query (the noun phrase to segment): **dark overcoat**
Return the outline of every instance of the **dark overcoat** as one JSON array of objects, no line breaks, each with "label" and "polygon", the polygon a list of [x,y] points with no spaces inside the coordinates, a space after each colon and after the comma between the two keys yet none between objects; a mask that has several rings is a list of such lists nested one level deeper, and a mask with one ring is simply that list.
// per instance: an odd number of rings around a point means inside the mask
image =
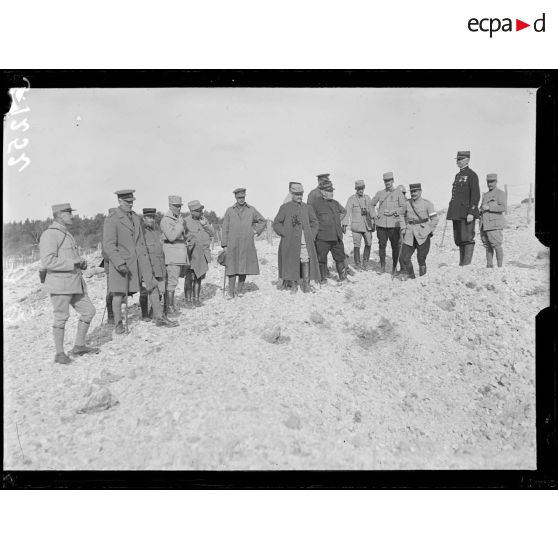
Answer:
[{"label": "dark overcoat", "polygon": [[199,219],[195,219],[190,215],[185,218],[185,222],[189,233],[190,243],[190,262],[191,268],[194,272],[197,278],[203,277],[206,273],[208,269],[208,264],[211,260],[211,237],[215,235],[213,227],[207,221],[203,225]]},{"label": "dark overcoat", "polygon": [[146,245],[154,276],[161,279],[166,277],[165,257],[163,249],[163,244],[160,231],[156,229],[149,228],[144,226],[143,232]]},{"label": "dark overcoat", "polygon": [[266,219],[253,207],[246,204],[242,206],[236,204],[226,210],[222,228],[222,246],[226,248],[226,275],[259,275],[259,267],[254,240],[254,232],[259,235],[267,226]]},{"label": "dark overcoat", "polygon": [[446,219],[449,220],[460,220],[465,219],[469,213],[478,219],[479,215],[478,205],[480,198],[480,193],[479,182],[477,174],[468,167],[464,167],[456,174],[452,189],[452,197],[449,204]]},{"label": "dark overcoat", "polygon": [[118,208],[113,215],[105,219],[103,234],[103,250],[109,260],[109,292],[126,293],[126,276],[119,273],[116,269],[119,265],[126,263],[131,272],[129,284],[129,293],[139,292],[141,280],[143,281],[147,290],[152,290],[157,284],[154,278],[151,263],[149,257],[139,216],[133,211],[128,215]]},{"label": "dark overcoat", "polygon": [[282,205],[273,223],[273,229],[281,238],[278,253],[279,278],[288,281],[300,281],[300,256],[302,233],[304,238],[309,257],[310,279],[320,281],[319,267],[315,245],[315,240],[319,225],[313,208],[305,203],[298,204],[292,201]]},{"label": "dark overcoat", "polygon": [[319,222],[319,227],[316,239],[326,241],[343,241],[343,233],[341,225],[341,221],[344,217],[346,213],[345,208],[337,201],[333,199],[330,200],[320,197],[313,202],[312,206]]}]

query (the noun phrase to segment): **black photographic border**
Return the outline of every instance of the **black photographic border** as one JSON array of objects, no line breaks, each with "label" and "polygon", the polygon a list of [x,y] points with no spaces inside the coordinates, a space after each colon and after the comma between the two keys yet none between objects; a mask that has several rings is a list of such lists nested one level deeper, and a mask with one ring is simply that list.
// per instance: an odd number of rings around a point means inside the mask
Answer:
[{"label": "black photographic border", "polygon": [[558,70],[513,70],[134,70],[1,70],[0,75],[0,88],[3,115],[8,112],[11,101],[8,91],[11,87],[25,87],[25,77],[34,88],[134,88],[197,87],[352,87],[375,88],[385,87],[510,88],[537,88],[536,129],[535,229],[538,240],[550,249],[551,290],[549,307],[541,311],[536,319],[536,418],[537,470],[422,470],[364,471],[360,470],[312,471],[291,470],[279,471],[93,471],[31,471],[3,470],[2,484],[4,489],[372,489],[549,489],[558,487],[558,476],[556,344],[558,323],[555,291],[556,265],[555,251],[557,228],[552,224],[557,215],[558,155]]}]

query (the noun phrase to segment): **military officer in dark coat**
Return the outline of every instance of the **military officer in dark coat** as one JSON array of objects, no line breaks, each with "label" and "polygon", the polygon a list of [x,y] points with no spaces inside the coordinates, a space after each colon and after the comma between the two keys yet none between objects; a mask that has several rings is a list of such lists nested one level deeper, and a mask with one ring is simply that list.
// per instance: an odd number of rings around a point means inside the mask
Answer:
[{"label": "military officer in dark coat", "polygon": [[460,251],[460,261],[459,265],[463,266],[471,263],[474,251],[475,219],[479,217],[478,205],[480,198],[480,188],[477,174],[469,168],[470,151],[458,151],[456,161],[460,171],[456,174],[452,189],[452,196],[445,219],[453,221],[453,228],[454,240]]},{"label": "military officer in dark coat", "polygon": [[315,200],[322,198],[321,192],[322,188],[326,185],[331,184],[330,178],[330,173],[325,173],[317,175],[318,183],[317,187],[310,191],[307,197],[307,204],[311,206]]},{"label": "military officer in dark coat", "polygon": [[487,177],[488,192],[485,192],[482,197],[480,226],[481,232],[481,239],[486,249],[487,267],[493,268],[493,256],[495,251],[498,267],[502,267],[503,263],[503,229],[506,224],[504,214],[507,209],[507,202],[506,193],[497,187],[497,174],[491,172]]},{"label": "military officer in dark coat", "polygon": [[346,280],[345,254],[343,240],[343,232],[341,222],[346,213],[345,208],[337,201],[333,199],[334,186],[330,183],[321,188],[322,197],[316,200],[311,204],[318,219],[319,225],[318,232],[316,238],[316,247],[322,283],[327,282],[327,257],[330,251],[335,262],[340,281]]}]

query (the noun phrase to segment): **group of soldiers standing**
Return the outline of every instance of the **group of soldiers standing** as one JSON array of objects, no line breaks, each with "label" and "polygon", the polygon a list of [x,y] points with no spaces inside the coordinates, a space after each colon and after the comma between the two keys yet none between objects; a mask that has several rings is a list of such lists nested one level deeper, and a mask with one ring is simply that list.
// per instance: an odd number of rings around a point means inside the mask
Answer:
[{"label": "group of soldiers standing", "polygon": [[[395,187],[393,172],[385,172],[383,176],[384,187],[371,198],[365,192],[364,180],[355,181],[355,192],[343,207],[334,197],[334,188],[329,174],[318,174],[318,186],[308,194],[307,203],[303,202],[304,189],[300,182],[290,182],[288,195],[273,222],[273,229],[281,238],[278,253],[278,288],[312,292],[311,281],[326,283],[328,276],[327,257],[331,253],[340,281],[346,280],[349,268],[343,240],[348,227],[352,232],[354,265],[357,269],[368,270],[373,232],[377,234],[379,246],[379,273],[386,273],[386,251],[388,240],[391,246],[392,276],[399,275],[402,280],[416,278],[411,259],[416,250],[420,276],[426,274],[426,260],[439,219],[432,203],[422,197],[421,183],[409,184],[410,198],[406,198],[404,186]],[[185,308],[192,309],[202,305],[200,299],[201,285],[211,261],[210,243],[215,231],[203,214],[204,207],[197,199],[188,203],[189,215],[182,216],[182,197],[175,195],[168,196],[169,208],[157,228],[155,208],[144,208],[142,219],[133,210],[135,189],[117,190],[118,206],[109,210],[103,229],[103,263],[107,278],[106,308],[109,322],[117,335],[127,332],[122,317],[122,307],[130,295],[140,292],[141,319],[152,322],[158,327],[177,327],[177,322],[170,319],[180,313],[175,302],[175,293],[180,277],[184,278]],[[64,351],[64,331],[71,305],[79,313],[79,321],[72,356],[99,352],[98,348],[86,346],[85,339],[89,326],[95,314],[82,273],[87,267],[85,260],[80,257],[75,240],[68,230],[74,210],[69,203],[53,205],[54,223],[41,235],[40,246],[42,275],[54,309],[53,333],[56,351],[55,363],[67,364],[73,361]],[[453,222],[454,240],[460,251],[459,265],[470,265],[473,256],[476,219],[480,219],[481,239],[485,247],[488,267],[493,267],[494,252],[499,266],[503,263],[503,233],[506,196],[497,186],[497,174],[487,174],[488,191],[484,194],[479,209],[480,193],[478,175],[469,168],[470,151],[458,151],[456,159],[459,170],[453,183],[452,194],[446,218]],[[244,295],[246,276],[260,274],[254,239],[267,228],[267,221],[253,206],[246,204],[246,188],[238,188],[233,191],[236,203],[226,210],[222,227],[222,251],[217,260],[225,265],[225,274],[228,278],[228,299]],[[364,249],[361,259],[360,248],[364,241]]]}]

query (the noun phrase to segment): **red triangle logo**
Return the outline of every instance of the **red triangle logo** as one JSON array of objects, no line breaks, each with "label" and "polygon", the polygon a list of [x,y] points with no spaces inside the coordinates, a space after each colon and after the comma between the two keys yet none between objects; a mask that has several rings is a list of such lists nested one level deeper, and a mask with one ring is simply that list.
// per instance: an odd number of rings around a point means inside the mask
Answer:
[{"label": "red triangle logo", "polygon": [[530,26],[531,25],[522,21],[523,20],[516,19],[516,31],[519,31],[526,28]]}]

